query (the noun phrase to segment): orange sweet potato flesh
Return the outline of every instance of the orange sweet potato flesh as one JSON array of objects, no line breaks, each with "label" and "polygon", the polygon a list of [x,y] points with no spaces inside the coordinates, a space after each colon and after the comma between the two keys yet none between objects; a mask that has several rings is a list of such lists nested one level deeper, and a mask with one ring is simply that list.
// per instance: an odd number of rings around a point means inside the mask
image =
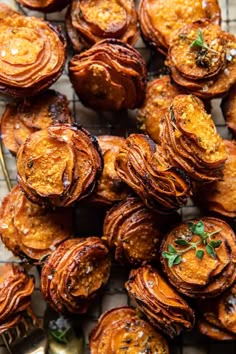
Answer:
[{"label": "orange sweet potato flesh", "polygon": [[100,317],[97,325],[93,329],[90,335],[90,342],[89,340],[91,354],[113,353],[120,353],[124,352],[131,354],[138,351],[144,353],[146,349],[152,352],[157,352],[161,354],[169,354],[169,349],[166,340],[146,321],[138,317],[135,310],[130,307],[119,307],[106,312]]},{"label": "orange sweet potato flesh", "polygon": [[4,3],[0,3],[0,20],[6,18],[4,17],[11,16],[17,14],[19,15],[19,13],[15,10],[9,6]]},{"label": "orange sweet potato flesh", "polygon": [[235,138],[236,136],[236,86],[233,86],[230,90],[228,94],[222,101],[222,102],[221,106],[224,117],[228,126],[232,131],[234,135]]},{"label": "orange sweet potato flesh", "polygon": [[69,0],[59,0],[61,1],[55,0],[17,0],[18,3],[30,9],[37,11],[46,12],[46,13],[51,12],[59,11],[63,9],[69,2]]}]

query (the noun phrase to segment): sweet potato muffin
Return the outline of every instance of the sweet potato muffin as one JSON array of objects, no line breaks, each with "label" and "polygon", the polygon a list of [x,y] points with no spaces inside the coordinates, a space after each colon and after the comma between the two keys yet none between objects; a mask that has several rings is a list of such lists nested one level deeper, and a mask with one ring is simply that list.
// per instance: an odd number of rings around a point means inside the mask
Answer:
[{"label": "sweet potato muffin", "polygon": [[175,167],[168,162],[164,149],[159,145],[155,144],[148,136],[141,134],[131,134],[126,140],[117,157],[115,164],[118,176],[134,190],[148,207],[164,213],[170,213],[182,206],[187,202],[187,198],[190,194],[190,182],[188,177],[182,169]]},{"label": "sweet potato muffin", "polygon": [[218,181],[213,182],[209,184],[197,183],[194,189],[196,203],[200,205],[204,210],[219,214],[224,217],[231,218],[236,218],[236,183],[235,185],[236,177],[236,141],[224,140],[227,152],[227,158],[223,172],[223,178]]},{"label": "sweet potato muffin", "polygon": [[180,292],[190,297],[201,298],[209,298],[216,297],[229,287],[235,281],[236,251],[235,234],[229,225],[225,222],[219,219],[210,217],[204,217],[201,219],[196,219],[182,223],[171,230],[162,240],[161,253],[162,251],[161,261],[163,269],[172,285]]},{"label": "sweet potato muffin", "polygon": [[236,340],[236,282],[232,286],[219,297],[215,298],[214,301],[206,300],[199,303],[199,312],[202,314],[197,324],[199,329],[201,333],[208,336],[213,339],[220,340]]},{"label": "sweet potato muffin", "polygon": [[217,0],[209,0],[205,1],[199,0],[190,0],[186,1],[182,0],[168,0],[164,1],[158,0],[140,0],[139,7],[139,19],[142,33],[146,41],[157,49],[164,53],[167,51],[172,39],[176,34],[184,25],[200,19],[205,18],[214,23],[221,23],[221,11]]},{"label": "sweet potato muffin", "polygon": [[58,312],[65,314],[73,313],[71,314],[85,313],[91,303],[102,288],[106,283],[109,277],[110,271],[110,259],[107,248],[98,237],[89,237],[85,239],[73,239],[63,242],[47,259],[42,269],[41,278],[41,291],[43,296],[52,308]]},{"label": "sweet potato muffin", "polygon": [[24,268],[15,264],[8,264],[10,263],[0,266],[0,334],[12,327],[16,325],[20,321],[26,310],[30,307],[31,299],[31,295],[34,290],[34,280],[26,274]]},{"label": "sweet potato muffin", "polygon": [[213,24],[206,20],[201,20],[185,26],[179,31],[173,39],[169,48],[166,64],[170,67],[172,78],[176,83],[197,96],[204,99],[209,99],[217,97],[222,97],[236,82],[236,37],[232,34],[222,31],[218,25]]},{"label": "sweet potato muffin", "polygon": [[67,125],[55,125],[31,134],[29,138],[21,146],[18,152],[17,159],[17,165],[18,179],[20,186],[26,194],[29,199],[36,203],[44,205],[61,206],[68,206],[79,200],[83,199],[91,193],[101,172],[102,164],[102,157],[96,139],[89,134],[86,130],[75,125]]},{"label": "sweet potato muffin", "polygon": [[105,136],[97,136],[98,142],[102,152],[104,164],[102,174],[92,195],[91,194],[90,202],[97,205],[102,206],[107,206],[111,205],[115,202],[125,199],[131,192],[128,186],[119,178],[115,169],[115,161],[120,149],[123,145],[125,141],[125,138],[116,136],[103,135]]},{"label": "sweet potato muffin", "polygon": [[203,103],[196,97],[192,95],[178,95],[173,100],[168,112],[160,124],[160,135],[161,143],[170,163],[183,169],[191,178],[195,180],[208,182],[218,180],[223,176],[223,170],[227,155],[225,145],[221,137],[217,132],[214,122],[211,116],[205,111]]},{"label": "sweet potato muffin", "polygon": [[159,333],[146,321],[138,317],[135,310],[131,307],[119,307],[106,312],[100,317],[97,325],[93,329],[90,335],[90,342],[89,340],[91,354],[120,353],[124,352],[128,354],[148,353],[169,354],[169,348],[167,343],[163,336]]},{"label": "sweet potato muffin", "polygon": [[148,209],[145,206],[139,198],[135,197],[130,197],[116,205],[107,212],[104,222],[102,239],[107,243],[109,248],[115,250],[115,258],[119,263],[124,264],[141,265],[139,264],[153,262],[157,259],[159,242],[162,236],[162,232],[160,230],[159,220],[161,217],[154,214]]},{"label": "sweet potato muffin", "polygon": [[170,337],[173,338],[178,335],[184,330],[190,330],[194,327],[195,316],[193,311],[186,302],[160,275],[155,269],[150,266],[144,266],[131,271],[129,278],[125,285],[127,291],[132,300],[133,300],[141,312],[143,312],[152,325]]},{"label": "sweet potato muffin", "polygon": [[47,255],[51,253],[53,249],[61,243],[72,236],[72,211],[68,208],[64,209],[60,208],[56,209],[49,209],[41,207],[39,205],[31,203],[17,185],[12,190],[3,200],[0,210],[0,234],[2,241],[9,250],[12,251],[14,255],[22,257],[32,261],[38,261]]},{"label": "sweet potato muffin", "polygon": [[106,38],[114,38],[119,39],[128,44],[134,45],[138,37],[137,16],[133,0],[73,0],[71,5],[68,10],[66,17],[66,29],[73,46],[76,51],[81,51],[82,48],[89,48],[94,44]]},{"label": "sweet potato muffin", "polygon": [[54,90],[48,90],[43,93],[34,97],[30,97],[18,102],[7,104],[7,105],[1,119],[1,131],[3,142],[6,148],[11,151],[11,153],[15,155],[18,151],[19,147],[23,144],[30,134],[37,131],[48,127],[56,123],[72,123],[71,113],[69,107],[69,102],[66,96]]},{"label": "sweet potato muffin", "polygon": [[69,4],[70,0],[25,0],[16,0],[18,3],[32,10],[39,11],[47,13],[48,12],[53,12],[62,10],[65,7]]},{"label": "sweet potato muffin", "polygon": [[221,105],[222,112],[228,126],[231,130],[235,138],[236,136],[236,85],[232,87],[229,92],[228,95],[223,98]]},{"label": "sweet potato muffin", "polygon": [[46,89],[58,79],[62,72],[65,62],[65,41],[59,29],[55,28],[47,22],[34,17],[28,17],[15,14],[4,18],[0,20],[0,40],[1,44],[0,59],[0,93],[7,94],[16,97],[23,97],[35,95]]},{"label": "sweet potato muffin", "polygon": [[75,90],[81,100],[85,105],[97,110],[110,110],[133,109],[140,106],[145,96],[146,78],[146,68],[144,60],[139,52],[129,45],[115,39],[106,39],[94,45],[90,49],[79,55],[75,55],[71,60],[69,64],[69,73],[70,79]]}]

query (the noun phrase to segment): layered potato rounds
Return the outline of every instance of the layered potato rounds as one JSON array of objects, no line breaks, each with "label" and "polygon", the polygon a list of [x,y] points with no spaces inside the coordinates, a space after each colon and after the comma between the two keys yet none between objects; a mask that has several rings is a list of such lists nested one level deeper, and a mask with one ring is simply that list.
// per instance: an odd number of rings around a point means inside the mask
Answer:
[{"label": "layered potato rounds", "polygon": [[201,314],[201,316],[197,324],[200,332],[208,336],[213,339],[220,340],[236,340],[236,282],[232,286],[219,297],[214,299],[214,301],[206,300],[199,303],[199,307]]},{"label": "layered potato rounds", "polygon": [[101,172],[102,164],[102,159],[96,139],[83,129],[75,125],[54,125],[40,131],[33,133],[19,149],[17,157],[17,163],[18,181],[21,187],[29,199],[38,204],[57,206],[68,206],[79,200],[83,199],[91,193]]},{"label": "layered potato rounds", "polygon": [[171,164],[178,166],[184,170],[191,178],[195,180],[208,182],[220,179],[223,174],[223,170],[227,155],[225,145],[222,139],[218,133],[211,115],[207,114],[201,101],[196,97],[192,95],[179,95],[174,98],[168,112],[160,123],[160,137],[161,143]]},{"label": "layered potato rounds", "polygon": [[185,25],[203,18],[209,19],[210,22],[217,23],[221,23],[221,11],[217,0],[209,0],[205,1],[199,0],[190,0],[186,1],[182,0],[168,0],[164,1],[158,0],[140,0],[139,5],[139,19],[142,33],[146,41],[157,49],[164,53],[167,51],[172,39],[181,28]]},{"label": "layered potato rounds", "polygon": [[58,29],[51,26],[48,22],[32,17],[21,16],[17,14],[0,19],[0,92],[6,94],[16,97],[22,97],[36,95],[47,88],[58,79],[62,72],[65,62],[65,41]]},{"label": "layered potato rounds", "polygon": [[210,183],[205,184],[201,183],[196,184],[195,189],[195,199],[197,204],[198,204],[205,210],[216,213],[228,218],[236,218],[236,141],[224,140],[227,152],[228,157],[225,163],[225,166],[223,172],[223,177],[221,180]]},{"label": "layered potato rounds", "polygon": [[71,60],[69,64],[69,75],[73,86],[80,99],[85,105],[97,110],[110,110],[133,109],[140,106],[145,96],[146,78],[146,68],[144,60],[140,53],[135,49],[119,40],[113,39],[106,39],[96,44],[88,50],[79,55],[75,55]]},{"label": "layered potato rounds", "polygon": [[108,250],[98,237],[89,237],[85,239],[73,239],[63,242],[47,259],[42,269],[41,278],[41,291],[43,296],[53,309],[61,313],[66,314],[73,313],[71,314],[85,313],[93,300],[108,280],[110,273],[110,259]]},{"label": "layered potato rounds", "polygon": [[18,3],[28,8],[37,11],[46,12],[53,12],[62,10],[63,8],[69,4],[70,0],[25,0],[16,0]]},{"label": "layered potato rounds", "polygon": [[143,312],[152,325],[172,338],[180,334],[184,330],[191,330],[194,324],[195,316],[193,311],[186,302],[159,274],[155,269],[150,266],[144,266],[131,271],[129,278],[125,285],[127,291],[132,300],[134,301],[140,311]]},{"label": "layered potato rounds", "polygon": [[19,266],[15,264],[6,264],[0,267],[0,334],[12,327],[17,325],[26,311],[30,308],[31,299],[31,295],[34,289],[34,283],[33,278],[29,277],[26,273],[23,267]]},{"label": "layered potato rounds", "polygon": [[34,97],[26,98],[20,102],[10,103],[7,105],[1,119],[1,134],[4,145],[14,155],[17,153],[19,148],[31,134],[37,131],[48,127],[56,123],[72,123],[71,113],[69,107],[69,102],[65,95],[53,90],[48,90],[43,93]]},{"label": "layered potato rounds", "polygon": [[153,327],[146,321],[138,317],[135,310],[130,307],[119,307],[106,312],[100,317],[97,325],[93,329],[90,335],[90,342],[89,340],[91,354],[118,353],[124,350],[126,354],[142,353],[148,353],[169,354],[169,348],[167,343],[163,336],[155,331]]},{"label": "layered potato rounds", "polygon": [[89,48],[94,44],[106,38],[114,38],[119,39],[128,44],[134,45],[139,35],[137,24],[137,15],[135,9],[134,0],[73,0],[66,16],[66,29],[73,46],[76,51],[81,51],[82,48]]},{"label": "layered potato rounds", "polygon": [[224,97],[221,104],[222,112],[228,126],[231,130],[235,138],[236,136],[236,85],[232,87],[227,95],[227,96]]},{"label": "layered potato rounds", "polygon": [[173,167],[167,160],[164,149],[159,145],[155,144],[148,136],[140,134],[131,134],[126,140],[116,159],[116,168],[118,176],[132,188],[139,196],[143,201],[145,205],[152,209],[156,209],[160,212],[168,212],[170,213],[182,206],[187,202],[187,198],[190,194],[190,182],[188,176],[179,168]]},{"label": "layered potato rounds", "polygon": [[236,37],[232,34],[222,31],[220,27],[205,20],[201,20],[185,26],[176,35],[173,39],[169,48],[168,55],[166,63],[170,68],[173,80],[179,85],[197,96],[204,99],[209,99],[217,97],[222,97],[236,82]]},{"label": "layered potato rounds", "polygon": [[172,285],[180,292],[187,296],[195,298],[209,298],[216,297],[229,287],[235,281],[236,255],[236,251],[235,234],[229,225],[225,222],[219,219],[210,217],[203,217],[201,220],[197,219],[187,222],[182,223],[171,230],[162,240],[162,244],[161,249],[162,253],[161,260],[163,269]]},{"label": "layered potato rounds", "polygon": [[31,203],[17,185],[12,190],[3,200],[0,211],[0,234],[2,241],[9,250],[16,256],[25,257],[30,260],[38,260],[51,253],[53,249],[63,241],[72,237],[72,212],[69,208],[65,209],[58,208],[54,210],[41,207],[36,204]]}]

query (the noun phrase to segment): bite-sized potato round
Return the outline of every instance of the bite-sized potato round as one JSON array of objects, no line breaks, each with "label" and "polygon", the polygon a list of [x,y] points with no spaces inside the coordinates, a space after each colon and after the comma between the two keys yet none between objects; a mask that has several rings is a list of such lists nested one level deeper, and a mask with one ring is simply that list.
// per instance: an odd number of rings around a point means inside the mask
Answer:
[{"label": "bite-sized potato round", "polygon": [[156,143],[160,143],[160,128],[159,126],[161,121],[167,112],[169,107],[171,104],[174,97],[182,93],[182,90],[173,83],[172,83],[169,75],[165,75],[152,81],[147,84],[145,101],[144,102],[137,112],[137,117],[141,130],[145,131]]},{"label": "bite-sized potato round", "polygon": [[92,204],[105,205],[109,206],[115,202],[125,199],[131,192],[128,186],[119,178],[115,169],[115,161],[120,149],[123,145],[125,141],[125,138],[117,136],[102,135],[104,136],[97,136],[98,142],[102,152],[104,164],[102,174],[92,195],[91,196],[90,201]]},{"label": "bite-sized potato round", "polygon": [[236,255],[236,251],[235,234],[229,225],[225,222],[219,219],[210,217],[204,217],[201,219],[196,219],[182,223],[174,228],[162,239],[161,252],[162,252],[161,261],[163,269],[172,285],[180,292],[190,297],[199,298],[209,298],[216,297],[229,287],[235,281]]},{"label": "bite-sized potato round", "polygon": [[88,48],[94,44],[106,38],[114,38],[119,39],[128,44],[134,45],[138,37],[137,16],[135,9],[134,0],[95,0],[97,1],[89,0],[73,0],[66,17],[67,18],[66,23],[67,32],[70,39],[75,50],[80,51],[83,47]]},{"label": "bite-sized potato round", "polygon": [[98,110],[110,110],[133,109],[141,105],[145,95],[146,79],[146,68],[144,60],[139,52],[128,44],[116,39],[106,39],[95,44],[90,49],[79,55],[75,55],[71,60],[69,64],[69,74],[72,84],[80,99],[85,105]]},{"label": "bite-sized potato round", "polygon": [[154,262],[157,260],[159,246],[159,242],[162,236],[162,232],[160,230],[159,220],[161,217],[154,214],[150,210],[146,208],[142,201],[136,197],[130,197],[116,205],[107,212],[104,222],[102,239],[107,243],[109,248],[115,250],[115,258],[119,263],[124,264],[141,265],[139,264]]},{"label": "bite-sized potato round", "polygon": [[8,263],[1,266],[0,269],[0,334],[12,327],[16,325],[21,319],[25,311],[30,307],[31,299],[31,295],[34,290],[34,282],[33,278],[28,276],[25,271],[24,268],[16,264],[12,264]]},{"label": "bite-sized potato round", "polygon": [[187,2],[184,0],[166,0],[165,2],[160,0],[140,0],[139,7],[139,17],[141,30],[145,40],[151,45],[162,52],[166,53],[171,41],[178,31],[185,25],[204,18],[209,20],[210,22],[220,24],[221,20],[221,11],[217,0],[209,0],[205,1],[199,0],[188,0]]},{"label": "bite-sized potato round", "polygon": [[199,309],[201,316],[197,324],[200,331],[202,333],[213,339],[220,340],[236,340],[236,282],[230,288],[218,297],[213,300],[215,301],[206,300],[199,303]]},{"label": "bite-sized potato round", "polygon": [[146,321],[138,317],[135,310],[131,307],[118,307],[120,308],[115,308],[106,312],[100,317],[97,325],[93,329],[90,335],[89,341],[91,354],[117,353],[121,353],[124,351],[128,354],[148,353],[169,354],[169,347],[164,337],[159,333]]},{"label": "bite-sized potato round", "polygon": [[23,97],[35,95],[46,89],[58,79],[62,72],[65,62],[65,41],[58,29],[53,27],[47,22],[37,18],[17,15],[7,16],[0,21],[0,41],[1,45],[0,56],[0,93],[7,94],[16,97]]},{"label": "bite-sized potato round", "polygon": [[234,141],[224,140],[227,152],[227,158],[223,172],[223,178],[218,181],[213,182],[209,184],[198,183],[195,185],[194,192],[196,203],[200,205],[204,210],[216,213],[228,218],[236,218],[236,186],[235,182],[236,176],[236,142]]},{"label": "bite-sized potato round", "polygon": [[195,180],[210,182],[221,178],[223,174],[223,170],[227,155],[225,145],[222,138],[217,132],[216,127],[212,118],[205,110],[202,102],[196,97],[192,95],[179,95],[174,98],[167,114],[160,124],[160,137],[162,145],[169,160],[172,164],[180,167],[190,176]]},{"label": "bite-sized potato round", "polygon": [[16,0],[18,3],[32,10],[39,11],[47,13],[48,12],[53,12],[62,10],[65,7],[69,4],[70,0],[25,0]]},{"label": "bite-sized potato round", "polygon": [[223,99],[221,105],[222,112],[228,126],[231,130],[235,138],[236,136],[236,85],[232,87],[227,95]]},{"label": "bite-sized potato round", "polygon": [[87,131],[75,125],[60,125],[58,124],[34,133],[30,136],[20,148],[17,155],[17,162],[18,180],[21,187],[29,199],[38,204],[58,206],[68,206],[79,200],[83,199],[91,193],[101,172],[102,164],[102,159],[96,139],[90,135]]},{"label": "bite-sized potato round", "polygon": [[56,209],[49,209],[41,207],[39,205],[31,203],[17,185],[12,190],[3,200],[0,210],[0,234],[2,241],[9,250],[13,252],[14,255],[27,258],[32,261],[38,261],[45,256],[49,254],[63,241],[71,237],[72,237],[72,211],[68,208],[64,209],[60,208]]},{"label": "bite-sized potato round", "polygon": [[190,182],[188,176],[179,168],[175,167],[168,162],[167,157],[163,148],[155,143],[148,136],[141,134],[131,134],[126,140],[116,159],[116,164],[115,164],[118,176],[134,190],[148,207],[152,209],[157,209],[158,212],[170,213],[182,206],[187,202],[187,197],[191,194],[190,187]]},{"label": "bite-sized potato round", "polygon": [[133,300],[141,312],[145,315],[152,325],[156,327],[161,331],[168,335],[171,339],[178,335],[184,330],[190,330],[194,327],[195,317],[194,312],[183,298],[165,281],[155,269],[150,266],[143,266],[131,272],[129,278],[125,285],[127,291],[132,300]]},{"label": "bite-sized potato round", "polygon": [[47,259],[42,269],[41,278],[41,291],[43,296],[52,308],[58,312],[65,314],[72,314],[85,313],[93,300],[107,282],[110,274],[110,266],[111,264],[108,250],[99,237],[89,237],[85,239],[73,239],[63,242]]},{"label": "bite-sized potato round", "polygon": [[48,90],[41,94],[33,97],[26,98],[22,101],[7,104],[1,119],[1,132],[4,145],[10,150],[12,154],[16,154],[21,144],[24,143],[28,136],[38,130],[44,129],[56,123],[72,123],[71,113],[69,107],[69,102],[66,96],[54,90]]}]

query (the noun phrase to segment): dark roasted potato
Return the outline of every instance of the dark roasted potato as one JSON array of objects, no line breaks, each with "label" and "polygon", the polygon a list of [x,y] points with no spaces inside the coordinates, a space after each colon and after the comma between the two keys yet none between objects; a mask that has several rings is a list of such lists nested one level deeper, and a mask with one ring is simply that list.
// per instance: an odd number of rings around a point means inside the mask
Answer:
[{"label": "dark roasted potato", "polygon": [[67,6],[70,1],[71,0],[44,0],[46,1],[38,0],[16,0],[18,3],[32,10],[39,11],[47,13],[48,12],[53,12],[62,10],[65,6]]},{"label": "dark roasted potato", "polygon": [[221,104],[222,111],[225,119],[228,126],[232,131],[235,138],[236,138],[236,85],[230,89],[230,90],[227,96],[224,97]]},{"label": "dark roasted potato", "polygon": [[93,300],[108,280],[110,273],[110,258],[106,247],[98,237],[89,237],[85,239],[73,239],[63,242],[47,259],[42,269],[41,278],[41,292],[45,299],[53,309],[61,313],[66,314],[73,313],[71,314],[85,313]]}]

